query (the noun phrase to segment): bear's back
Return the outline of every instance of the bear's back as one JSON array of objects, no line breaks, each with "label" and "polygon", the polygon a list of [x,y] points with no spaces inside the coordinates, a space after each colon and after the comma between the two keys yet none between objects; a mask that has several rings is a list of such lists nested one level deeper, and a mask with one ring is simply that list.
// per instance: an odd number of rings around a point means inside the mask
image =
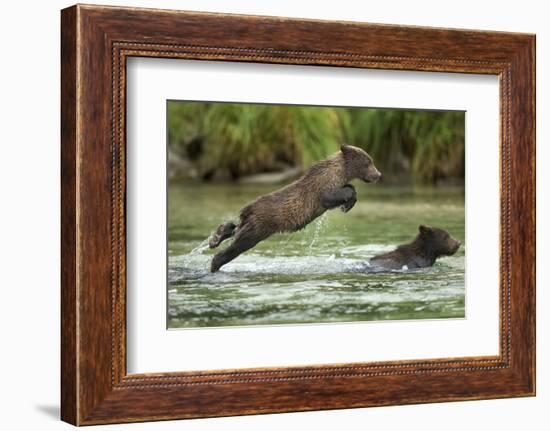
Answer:
[{"label": "bear's back", "polygon": [[241,211],[241,220],[245,221],[250,220],[257,223],[269,222],[275,231],[279,232],[299,230],[326,211],[320,202],[324,193],[333,191],[344,186],[347,182],[345,167],[342,157],[337,155],[317,163],[310,168],[302,177],[282,188],[258,198]]}]

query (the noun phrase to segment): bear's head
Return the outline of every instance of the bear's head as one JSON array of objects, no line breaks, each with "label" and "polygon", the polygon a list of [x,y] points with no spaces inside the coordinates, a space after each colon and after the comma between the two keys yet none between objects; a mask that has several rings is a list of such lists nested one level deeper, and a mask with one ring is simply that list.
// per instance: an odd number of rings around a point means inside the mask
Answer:
[{"label": "bear's head", "polygon": [[345,163],[347,178],[350,180],[357,178],[367,182],[376,182],[381,177],[381,173],[376,168],[372,159],[368,153],[362,149],[351,145],[343,144],[341,147],[341,151],[343,155]]},{"label": "bear's head", "polygon": [[422,241],[423,247],[431,254],[437,256],[449,256],[455,254],[461,245],[460,241],[453,238],[446,230],[434,227],[430,227],[422,225],[419,226],[419,237]]}]

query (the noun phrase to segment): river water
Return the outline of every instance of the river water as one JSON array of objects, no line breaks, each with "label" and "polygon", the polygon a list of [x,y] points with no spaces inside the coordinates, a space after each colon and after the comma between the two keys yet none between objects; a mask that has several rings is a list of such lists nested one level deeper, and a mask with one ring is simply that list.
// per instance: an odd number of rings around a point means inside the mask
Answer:
[{"label": "river water", "polygon": [[[260,195],[278,188],[274,186],[210,185],[170,182],[169,186],[168,229],[168,328],[179,328],[341,322],[413,319],[458,318],[465,316],[465,282],[464,189],[455,187],[423,188],[393,187],[356,183],[358,202],[347,215],[338,210],[327,212],[300,232],[275,235],[223,267],[215,275],[209,272],[210,260],[215,252],[229,244],[229,239],[216,250],[208,250],[207,237],[221,222],[237,219],[239,209]],[[433,267],[415,271],[373,272],[360,271],[368,258],[413,239],[420,224],[442,227],[464,244],[454,256],[441,258]]]}]

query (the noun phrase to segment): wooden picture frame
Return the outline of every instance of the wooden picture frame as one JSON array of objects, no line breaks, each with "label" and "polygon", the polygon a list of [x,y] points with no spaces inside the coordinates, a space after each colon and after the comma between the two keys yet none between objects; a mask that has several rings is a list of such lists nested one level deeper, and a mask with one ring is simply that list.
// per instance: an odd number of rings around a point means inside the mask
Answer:
[{"label": "wooden picture frame", "polygon": [[[62,172],[62,232],[61,419],[79,425],[360,407],[535,395],[535,35],[386,25],[110,7],[78,5],[62,10],[61,42]],[[125,149],[125,64],[130,56],[312,65],[325,65],[360,68],[493,74],[500,77],[501,220],[500,224],[500,355],[494,356],[256,369],[144,374],[126,374]]]}]

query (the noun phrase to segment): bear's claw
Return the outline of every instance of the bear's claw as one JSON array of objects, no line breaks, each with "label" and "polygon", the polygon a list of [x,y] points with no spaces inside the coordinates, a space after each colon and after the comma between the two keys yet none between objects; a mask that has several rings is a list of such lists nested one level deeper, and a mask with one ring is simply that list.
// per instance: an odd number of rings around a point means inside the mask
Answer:
[{"label": "bear's claw", "polygon": [[352,196],[349,200],[342,205],[340,207],[341,211],[345,213],[352,209],[357,201],[356,197],[354,196]]}]

